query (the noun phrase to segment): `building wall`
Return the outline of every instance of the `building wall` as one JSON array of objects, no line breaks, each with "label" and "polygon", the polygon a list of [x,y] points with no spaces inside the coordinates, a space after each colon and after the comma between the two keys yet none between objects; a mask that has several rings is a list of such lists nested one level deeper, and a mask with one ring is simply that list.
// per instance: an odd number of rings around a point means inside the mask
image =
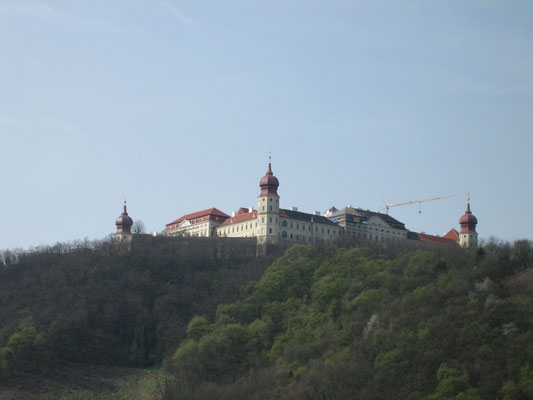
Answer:
[{"label": "building wall", "polygon": [[477,236],[478,236],[476,232],[461,232],[459,235],[459,242],[460,246],[464,248],[468,248],[477,246]]},{"label": "building wall", "polygon": [[163,235],[170,236],[188,236],[207,237],[211,237],[214,232],[214,229],[222,223],[221,221],[206,220],[190,224],[183,224],[173,229],[167,230],[163,232]]},{"label": "building wall", "polygon": [[385,242],[389,242],[407,238],[407,230],[393,228],[393,227],[369,223],[351,223],[349,222],[345,224],[345,235],[348,237],[357,237],[364,238],[371,241]]},{"label": "building wall", "polygon": [[302,221],[288,218],[281,218],[279,230],[280,239],[285,240],[304,243],[313,243],[319,240],[333,240],[340,237],[341,235],[342,228],[337,226],[326,224]]},{"label": "building wall", "polygon": [[264,245],[268,244],[275,245],[279,242],[280,233],[279,232],[280,219],[279,208],[279,196],[272,194],[267,195],[262,195],[258,196],[257,227],[257,235],[258,245]]},{"label": "building wall", "polygon": [[235,260],[256,258],[257,244],[255,238],[230,238],[222,240],[215,237],[160,236],[156,236],[140,234],[141,235],[133,235],[133,240],[128,248],[133,251],[137,249],[142,250],[143,246],[158,247],[165,252],[170,252],[177,258],[183,261],[190,260],[211,260],[230,259]]},{"label": "building wall", "polygon": [[225,225],[216,228],[216,235],[220,237],[257,237],[257,218],[255,217],[248,220],[243,221]]},{"label": "building wall", "polygon": [[[222,237],[257,237],[264,240],[275,235],[276,240],[273,244],[279,240],[303,243],[310,243],[319,240],[333,240],[341,236],[342,228],[334,225],[307,222],[288,218],[282,218],[278,216],[267,214],[262,215],[258,214],[257,217],[250,219],[221,226],[216,229],[217,236]],[[272,234],[268,230],[272,229]],[[272,222],[269,221],[272,217]]]}]

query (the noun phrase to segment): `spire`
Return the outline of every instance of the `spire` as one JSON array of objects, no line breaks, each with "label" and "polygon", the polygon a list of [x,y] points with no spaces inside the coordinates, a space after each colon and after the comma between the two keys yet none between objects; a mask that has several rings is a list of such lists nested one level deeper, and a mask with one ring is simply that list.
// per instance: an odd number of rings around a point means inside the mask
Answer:
[{"label": "spire", "polygon": [[471,214],[470,205],[470,195],[468,192],[467,197],[467,205],[465,213],[465,215],[467,214]]},{"label": "spire", "polygon": [[117,218],[115,224],[117,228],[117,235],[130,234],[131,234],[131,228],[133,224],[133,222],[132,218],[128,215],[127,210],[127,206],[126,197],[124,200],[123,211],[121,215]]},{"label": "spire", "polygon": [[260,181],[259,185],[261,188],[261,195],[277,195],[277,189],[279,185],[279,181],[273,174],[271,166],[271,153],[269,150],[268,169],[266,173]]},{"label": "spire", "polygon": [[467,197],[467,205],[466,210],[464,214],[460,219],[459,222],[461,227],[461,231],[462,233],[467,232],[475,232],[476,226],[478,222],[477,219],[472,213],[470,209],[470,194],[468,194]]}]

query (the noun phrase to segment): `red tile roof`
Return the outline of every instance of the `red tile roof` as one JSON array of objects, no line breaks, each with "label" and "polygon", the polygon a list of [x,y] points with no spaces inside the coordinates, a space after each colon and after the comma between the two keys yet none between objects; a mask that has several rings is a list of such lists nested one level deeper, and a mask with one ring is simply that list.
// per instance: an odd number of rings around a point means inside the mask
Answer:
[{"label": "red tile roof", "polygon": [[230,217],[223,222],[220,226],[224,226],[231,225],[231,224],[241,222],[252,219],[257,217],[257,210],[253,210],[250,214],[250,212],[245,213],[237,214],[233,217]]},{"label": "red tile roof", "polygon": [[457,245],[457,244],[456,240],[451,239],[443,237],[425,234],[423,233],[417,233],[418,238],[422,241],[433,244],[435,244]]},{"label": "red tile roof", "polygon": [[201,222],[196,220],[203,217],[205,218],[202,220],[206,220],[205,217],[208,217],[207,220],[214,219],[213,217],[229,218],[229,216],[223,212],[214,207],[212,208],[188,214],[181,217],[167,224],[165,230],[173,229],[170,226],[178,224],[186,220],[194,220],[193,222]]},{"label": "red tile roof", "polygon": [[443,234],[443,238],[451,239],[456,241],[459,240],[459,235],[458,231],[452,228],[450,231],[448,231],[444,236]]}]

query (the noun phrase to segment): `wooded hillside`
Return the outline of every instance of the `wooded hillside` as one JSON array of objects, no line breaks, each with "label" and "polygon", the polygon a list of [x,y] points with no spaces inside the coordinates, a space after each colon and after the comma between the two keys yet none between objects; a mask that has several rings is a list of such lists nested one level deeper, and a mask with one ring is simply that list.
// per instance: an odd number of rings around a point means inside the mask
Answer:
[{"label": "wooded hillside", "polygon": [[414,249],[412,242],[396,248],[342,245],[326,247],[295,245],[279,258],[183,258],[171,241],[148,241],[128,250],[109,242],[62,245],[21,252],[0,253],[0,380],[20,372],[47,375],[62,361],[143,367],[163,364],[167,378],[164,394],[167,399],[401,399],[524,400],[533,398],[533,245],[529,240],[509,243],[490,242],[474,252],[446,246]]},{"label": "wooded hillside", "polygon": [[213,315],[218,303],[238,299],[240,288],[250,281],[259,279],[268,264],[269,259],[199,257],[195,259],[184,257],[172,242],[163,240],[138,243],[129,250],[107,241],[97,243],[59,244],[55,246],[20,252],[4,251],[0,259],[0,301],[0,378],[18,371],[47,372],[57,360],[127,366],[158,365],[163,357],[184,337],[187,323],[195,314]]},{"label": "wooded hillside", "polygon": [[381,248],[335,248],[319,249],[301,245],[293,246],[267,270],[260,281],[249,286],[241,300],[219,305],[215,318],[195,316],[188,325],[188,338],[181,343],[166,369],[174,376],[167,389],[168,399],[421,399],[500,399],[533,399],[533,249],[530,241],[519,241],[512,245],[491,243],[474,252],[448,247],[406,252]]}]

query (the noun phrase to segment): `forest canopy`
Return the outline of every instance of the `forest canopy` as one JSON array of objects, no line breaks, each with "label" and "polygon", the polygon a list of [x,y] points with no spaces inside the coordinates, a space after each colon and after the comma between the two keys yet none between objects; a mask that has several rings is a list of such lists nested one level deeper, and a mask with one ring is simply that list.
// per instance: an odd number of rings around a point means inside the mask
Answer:
[{"label": "forest canopy", "polygon": [[331,248],[319,249],[302,245],[294,246],[270,266],[259,281],[248,286],[244,296],[237,301],[219,305],[214,319],[195,316],[189,323],[186,340],[182,341],[166,367],[174,378],[168,385],[168,398],[282,399],[471,399],[533,399],[533,256],[531,242],[523,241],[510,245],[493,243],[472,252],[446,248],[392,253],[378,248]]},{"label": "forest canopy", "polygon": [[199,256],[207,249],[192,249],[198,256],[186,257],[168,242],[145,242],[126,250],[110,242],[65,244],[25,251],[3,251],[0,256],[0,381],[17,373],[48,374],[61,361],[142,367],[163,365],[167,381],[163,391],[166,399],[406,399],[410,400],[479,399],[524,400],[533,398],[533,243],[527,240],[505,243],[494,240],[470,251],[454,247],[352,245],[318,246],[295,245],[279,257],[261,258],[229,256],[220,258]]}]

